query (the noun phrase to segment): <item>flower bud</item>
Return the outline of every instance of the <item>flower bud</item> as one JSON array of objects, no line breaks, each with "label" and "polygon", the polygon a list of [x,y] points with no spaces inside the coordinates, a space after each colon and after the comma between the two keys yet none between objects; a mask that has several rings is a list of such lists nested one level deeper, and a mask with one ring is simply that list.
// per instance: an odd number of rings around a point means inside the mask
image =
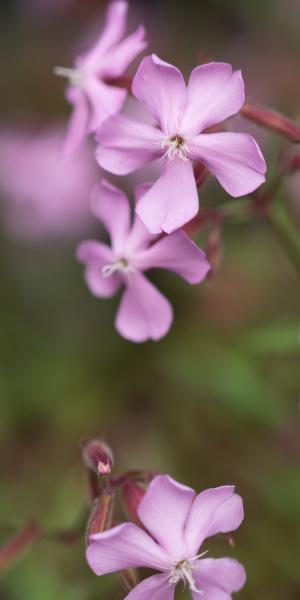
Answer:
[{"label": "flower bud", "polygon": [[113,513],[114,509],[115,493],[108,491],[103,493],[100,497],[95,500],[88,523],[87,528],[86,537],[88,545],[89,539],[91,535],[105,531],[112,526]]},{"label": "flower bud", "polygon": [[254,105],[247,104],[242,107],[241,112],[242,115],[249,120],[254,122],[278,133],[293,142],[300,142],[300,127],[294,122],[275,110]]},{"label": "flower bud", "polygon": [[113,455],[112,451],[108,445],[101,440],[97,439],[93,439],[82,442],[82,447],[83,459],[87,467],[93,471],[98,475],[106,475],[110,473],[112,469],[113,465]]},{"label": "flower bud", "polygon": [[140,521],[138,515],[138,507],[141,501],[144,496],[145,492],[144,488],[136,482],[128,480],[122,487],[122,497],[125,510],[129,518],[135,523],[140,524]]}]

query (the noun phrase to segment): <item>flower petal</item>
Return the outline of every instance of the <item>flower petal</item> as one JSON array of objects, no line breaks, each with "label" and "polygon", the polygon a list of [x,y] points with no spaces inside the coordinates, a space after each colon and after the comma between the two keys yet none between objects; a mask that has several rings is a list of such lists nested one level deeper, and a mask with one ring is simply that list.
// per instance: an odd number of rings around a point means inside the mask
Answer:
[{"label": "flower petal", "polygon": [[161,570],[167,569],[169,564],[166,554],[152,538],[144,531],[136,525],[132,523],[124,523],[120,525],[101,533],[95,534],[90,538],[92,543],[88,546],[86,553],[87,562],[93,571],[98,575],[114,572],[124,569],[139,567],[146,567]]},{"label": "flower petal", "polygon": [[168,300],[158,291],[156,287],[141,274],[137,272],[129,274],[127,286],[121,301],[118,311],[115,325],[118,332],[127,339],[136,342],[143,342],[149,339],[157,340],[163,337],[168,331],[171,325],[173,317],[172,308]]},{"label": "flower petal", "polygon": [[243,79],[240,71],[233,72],[231,65],[224,63],[215,63],[204,64],[194,69],[191,74],[187,89],[188,98],[186,107],[181,125],[184,132],[195,135],[204,129],[212,125],[219,123],[225,119],[237,113],[243,105],[245,100]]},{"label": "flower petal", "polygon": [[118,188],[112,185],[109,181],[103,179],[94,187],[91,198],[91,205],[92,213],[103,223],[109,234],[111,239],[113,249],[115,253],[122,252],[130,230],[130,206],[127,196]]},{"label": "flower petal", "polygon": [[145,30],[143,26],[140,26],[134,33],[127,37],[115,47],[109,50],[107,58],[104,62],[104,66],[102,70],[102,75],[108,77],[114,78],[115,77],[120,77],[125,72],[137,55],[143,51],[147,45],[145,38]]},{"label": "flower petal", "polygon": [[160,574],[158,575],[154,575],[145,579],[140,583],[126,596],[124,600],[174,600],[175,585],[171,585],[168,580],[168,577],[164,574]]},{"label": "flower petal", "polygon": [[188,160],[183,160],[179,158],[173,158],[166,161],[161,177],[139,201],[136,208],[136,212],[149,231],[156,234],[162,232],[171,233],[178,229],[195,217],[199,209],[198,194],[193,171],[192,163]]},{"label": "flower petal", "polygon": [[115,0],[109,3],[106,15],[104,27],[98,39],[89,52],[78,58],[78,66],[83,65],[87,70],[96,72],[101,66],[103,58],[103,54],[107,52],[112,46],[118,43],[125,33],[128,7],[128,2],[124,0]]},{"label": "flower petal", "polygon": [[[128,237],[126,248],[127,252],[134,252],[138,250],[141,250],[149,246],[149,244],[155,240],[157,236],[150,233],[148,230],[136,214],[134,220],[132,228]],[[151,187],[153,183],[140,183],[135,186],[134,191],[134,196],[135,206],[140,199]]]},{"label": "flower petal", "polygon": [[182,231],[178,231],[160,240],[147,249],[139,256],[138,261],[139,267],[144,270],[152,268],[162,268],[167,269],[176,273],[191,284],[200,283],[205,277],[210,269],[210,265],[206,259],[204,252]]},{"label": "flower petal", "polygon": [[69,120],[65,141],[64,140],[63,154],[65,158],[69,157],[75,153],[84,139],[88,132],[89,114],[89,108],[87,100],[83,91],[78,87],[68,86],[65,95],[67,100],[73,107],[72,113]]},{"label": "flower petal", "polygon": [[[244,568],[238,561],[228,558],[220,559],[204,559],[197,561],[195,570],[193,573],[197,588],[203,592],[203,598],[206,600],[230,600],[232,592],[238,592],[244,585],[246,581],[246,574]],[[193,593],[194,600],[199,600],[199,594]]]},{"label": "flower petal", "polygon": [[200,161],[206,166],[210,172],[214,174],[221,184],[230,195],[236,197],[245,195],[253,191],[265,181],[266,164],[262,154],[258,146],[253,137],[247,134],[224,132],[226,133],[201,134],[193,139],[192,143],[189,144],[189,157]]},{"label": "flower petal", "polygon": [[177,482],[167,475],[159,475],[152,480],[146,493],[139,505],[138,510],[138,515],[142,523],[151,534],[167,552],[173,561],[173,563],[185,559],[187,550],[184,529],[195,494],[194,490]]},{"label": "flower petal", "polygon": [[109,277],[103,277],[102,273],[102,269],[106,264],[111,264],[114,259],[111,249],[107,245],[91,240],[89,241],[85,241],[80,243],[77,249],[77,259],[86,265],[84,276],[88,287],[93,295],[97,297],[110,297],[115,294],[121,282],[119,276],[116,274]]},{"label": "flower petal", "polygon": [[150,182],[144,182],[136,185],[134,189],[134,194],[135,204],[137,204],[141,197],[146,194],[152,186],[153,184]]},{"label": "flower petal", "polygon": [[90,107],[89,124],[89,132],[94,132],[109,117],[118,113],[121,109],[125,101],[128,92],[124,89],[119,87],[106,84],[95,77],[88,77],[84,83],[84,89],[88,98]]},{"label": "flower petal", "polygon": [[134,265],[138,268],[140,264],[140,260],[139,256],[140,252],[147,248],[158,236],[151,234],[136,214],[133,225],[127,240],[125,251],[131,254],[135,254],[134,261]]},{"label": "flower petal", "polygon": [[235,493],[235,486],[220,486],[222,487],[208,489],[199,494],[196,498],[192,506],[186,526],[186,536],[191,554],[196,555],[204,539],[219,533],[224,533],[233,531],[239,527],[244,517],[243,504],[241,497]]},{"label": "flower petal", "polygon": [[122,115],[116,115],[106,120],[98,130],[96,138],[100,144],[96,150],[96,158],[98,162],[103,168],[112,173],[119,175],[124,175],[132,172],[160,157],[164,152],[160,146],[161,138],[161,133],[153,127],[136,122]]},{"label": "flower petal", "polygon": [[166,135],[174,135],[178,133],[180,121],[186,101],[186,86],[182,75],[179,69],[172,65],[163,61],[154,54],[143,59],[133,80],[132,89],[133,95],[146,105]]}]

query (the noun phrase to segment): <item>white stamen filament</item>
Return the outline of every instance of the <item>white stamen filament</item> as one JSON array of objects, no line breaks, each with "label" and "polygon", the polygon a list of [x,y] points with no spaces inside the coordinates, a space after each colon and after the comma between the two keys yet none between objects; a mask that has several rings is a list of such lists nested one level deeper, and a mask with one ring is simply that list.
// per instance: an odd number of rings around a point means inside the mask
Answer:
[{"label": "white stamen filament", "polygon": [[126,274],[133,272],[136,270],[130,265],[129,265],[127,260],[123,258],[117,260],[113,263],[109,264],[103,266],[101,271],[104,278],[110,277],[112,275],[118,272]]},{"label": "white stamen filament", "polygon": [[159,143],[162,148],[168,147],[166,154],[169,159],[173,159],[175,156],[183,160],[187,160],[187,153],[188,149],[184,139],[180,135],[176,135],[169,138],[163,138]]},{"label": "white stamen filament", "polygon": [[71,84],[78,85],[81,83],[83,75],[82,74],[78,69],[59,66],[55,66],[53,70],[55,75],[68,78]]},{"label": "white stamen filament", "polygon": [[178,563],[170,573],[169,579],[169,583],[176,585],[179,581],[183,581],[184,585],[188,584],[190,591],[198,594],[202,596],[204,592],[197,587],[193,575],[193,571],[198,567],[194,562],[206,554],[207,554],[207,550],[191,559],[182,561]]}]

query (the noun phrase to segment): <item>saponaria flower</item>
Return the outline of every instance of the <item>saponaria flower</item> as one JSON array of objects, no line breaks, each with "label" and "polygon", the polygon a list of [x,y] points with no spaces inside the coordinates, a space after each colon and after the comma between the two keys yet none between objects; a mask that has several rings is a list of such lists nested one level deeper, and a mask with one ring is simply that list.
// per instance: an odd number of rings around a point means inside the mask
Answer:
[{"label": "saponaria flower", "polygon": [[[132,341],[142,342],[148,339],[158,340],[168,332],[172,321],[172,308],[169,302],[143,274],[149,268],[162,268],[175,272],[191,284],[197,284],[204,279],[210,268],[203,252],[184,232],[178,231],[171,235],[163,238],[150,234],[137,215],[131,227],[130,208],[128,199],[124,193],[104,179],[93,190],[91,202],[92,212],[104,225],[110,235],[111,247],[103,243],[91,240],[82,242],[78,247],[77,258],[85,264],[85,278],[90,291],[97,297],[111,297],[123,285],[125,289],[117,314],[115,325],[120,335]],[[147,185],[142,184],[136,188],[136,199],[140,198],[147,189]]]},{"label": "saponaria flower", "polygon": [[266,164],[259,148],[252,136],[244,133],[221,132],[217,133],[204,133],[206,129],[237,113],[245,101],[243,80],[240,71],[233,72],[229,64],[215,62],[198,66],[192,71],[187,87],[180,71],[174,66],[163,61],[154,54],[143,59],[134,78],[132,88],[133,95],[147,106],[155,119],[156,125],[152,126],[137,122],[122,115],[113,116],[103,123],[97,132],[98,146],[96,152],[96,157],[100,165],[109,172],[119,175],[130,173],[159,158],[163,158],[162,174],[137,205],[137,214],[151,233],[165,232],[170,233],[181,227],[195,216],[199,208],[198,195],[193,169],[193,161],[200,161],[214,175],[229,194],[235,197],[250,193],[265,181]]},{"label": "saponaria flower", "polygon": [[76,58],[74,68],[55,67],[54,71],[57,75],[69,78],[69,84],[66,90],[66,99],[73,106],[73,110],[68,129],[65,146],[66,155],[75,152],[85,135],[95,131],[104,120],[120,111],[127,96],[127,89],[108,84],[108,80],[121,77],[135,58],[146,46],[144,26],[140,26],[134,33],[122,40],[125,32],[128,6],[128,2],[124,0],[113,0],[108,7],[104,29],[98,40],[87,53]]},{"label": "saponaria flower", "polygon": [[3,214],[6,229],[12,235],[41,242],[45,242],[51,238],[76,237],[88,228],[90,221],[90,215],[86,208],[86,197],[97,180],[97,167],[92,160],[92,150],[87,140],[80,148],[77,154],[64,161],[61,158],[61,150],[65,134],[63,124],[53,123],[42,129],[14,128],[2,129],[0,139],[0,190],[5,200]]},{"label": "saponaria flower", "polygon": [[105,532],[92,535],[86,554],[88,564],[98,576],[124,569],[143,567],[154,569],[161,572],[143,580],[126,596],[126,600],[173,600],[176,586],[181,582],[189,588],[193,600],[230,600],[232,593],[240,590],[247,580],[243,565],[231,558],[214,559],[205,557],[207,553],[200,548],[204,540],[216,534],[231,532],[239,527],[244,517],[242,498],[235,493],[235,486],[224,486],[205,490],[198,495],[192,489],[177,482],[167,475],[159,475],[153,479],[138,508],[138,516],[145,529],[128,522],[117,526]]}]

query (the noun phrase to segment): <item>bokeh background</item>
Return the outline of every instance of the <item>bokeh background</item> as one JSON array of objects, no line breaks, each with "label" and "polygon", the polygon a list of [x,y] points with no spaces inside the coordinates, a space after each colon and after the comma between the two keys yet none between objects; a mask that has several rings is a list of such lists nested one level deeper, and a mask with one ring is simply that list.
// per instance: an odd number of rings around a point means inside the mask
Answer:
[{"label": "bokeh background", "polygon": [[[62,228],[60,213],[48,230],[44,221],[37,236],[40,210],[29,202],[18,206],[4,182],[14,160],[8,161],[7,131],[49,131],[66,123],[69,110],[63,99],[63,82],[52,74],[53,64],[70,65],[74,55],[101,25],[106,2],[99,0],[8,0],[1,3],[0,47],[1,93],[0,187],[1,191],[1,291],[0,296],[1,490],[0,537],[3,541],[32,519],[39,521],[45,533],[72,526],[87,503],[86,476],[81,460],[80,441],[84,437],[102,435],[114,447],[117,471],[142,467],[165,471],[197,489],[234,482],[245,501],[246,520],[235,537],[236,547],[232,550],[222,538],[210,545],[215,556],[232,555],[245,563],[249,581],[238,597],[242,600],[297,600],[300,596],[300,551],[299,276],[271,228],[260,220],[227,223],[223,231],[223,250],[219,270],[204,285],[191,289],[173,275],[163,273],[153,276],[174,305],[176,317],[171,333],[159,343],[135,345],[120,338],[112,327],[117,301],[94,300],[83,283],[82,267],[75,262],[74,253],[77,242],[88,234],[100,234],[100,227],[88,221],[89,178],[79,196],[86,215],[70,230],[67,217]],[[150,49],[189,73],[190,68],[206,58],[228,61],[243,71],[249,100],[269,104],[296,119],[300,114],[300,6],[298,0],[131,0],[131,28],[142,20],[147,27]],[[83,535],[81,541],[68,547],[46,539],[38,542],[1,577],[0,600],[72,600],[121,599],[124,595],[116,576],[96,578],[85,564]],[[250,130],[260,140],[271,168],[280,149],[279,139],[239,119],[230,126]],[[57,190],[52,186],[58,164],[47,174],[35,160],[42,204],[57,203]],[[299,224],[300,180],[287,181],[281,196],[289,203]],[[225,192],[209,180],[201,193],[207,205],[227,200]],[[25,138],[21,151],[26,155],[28,146]],[[90,180],[101,175],[96,166]],[[93,154],[90,148],[90,166],[94,169]],[[16,167],[15,180],[19,181],[20,172]]]}]

